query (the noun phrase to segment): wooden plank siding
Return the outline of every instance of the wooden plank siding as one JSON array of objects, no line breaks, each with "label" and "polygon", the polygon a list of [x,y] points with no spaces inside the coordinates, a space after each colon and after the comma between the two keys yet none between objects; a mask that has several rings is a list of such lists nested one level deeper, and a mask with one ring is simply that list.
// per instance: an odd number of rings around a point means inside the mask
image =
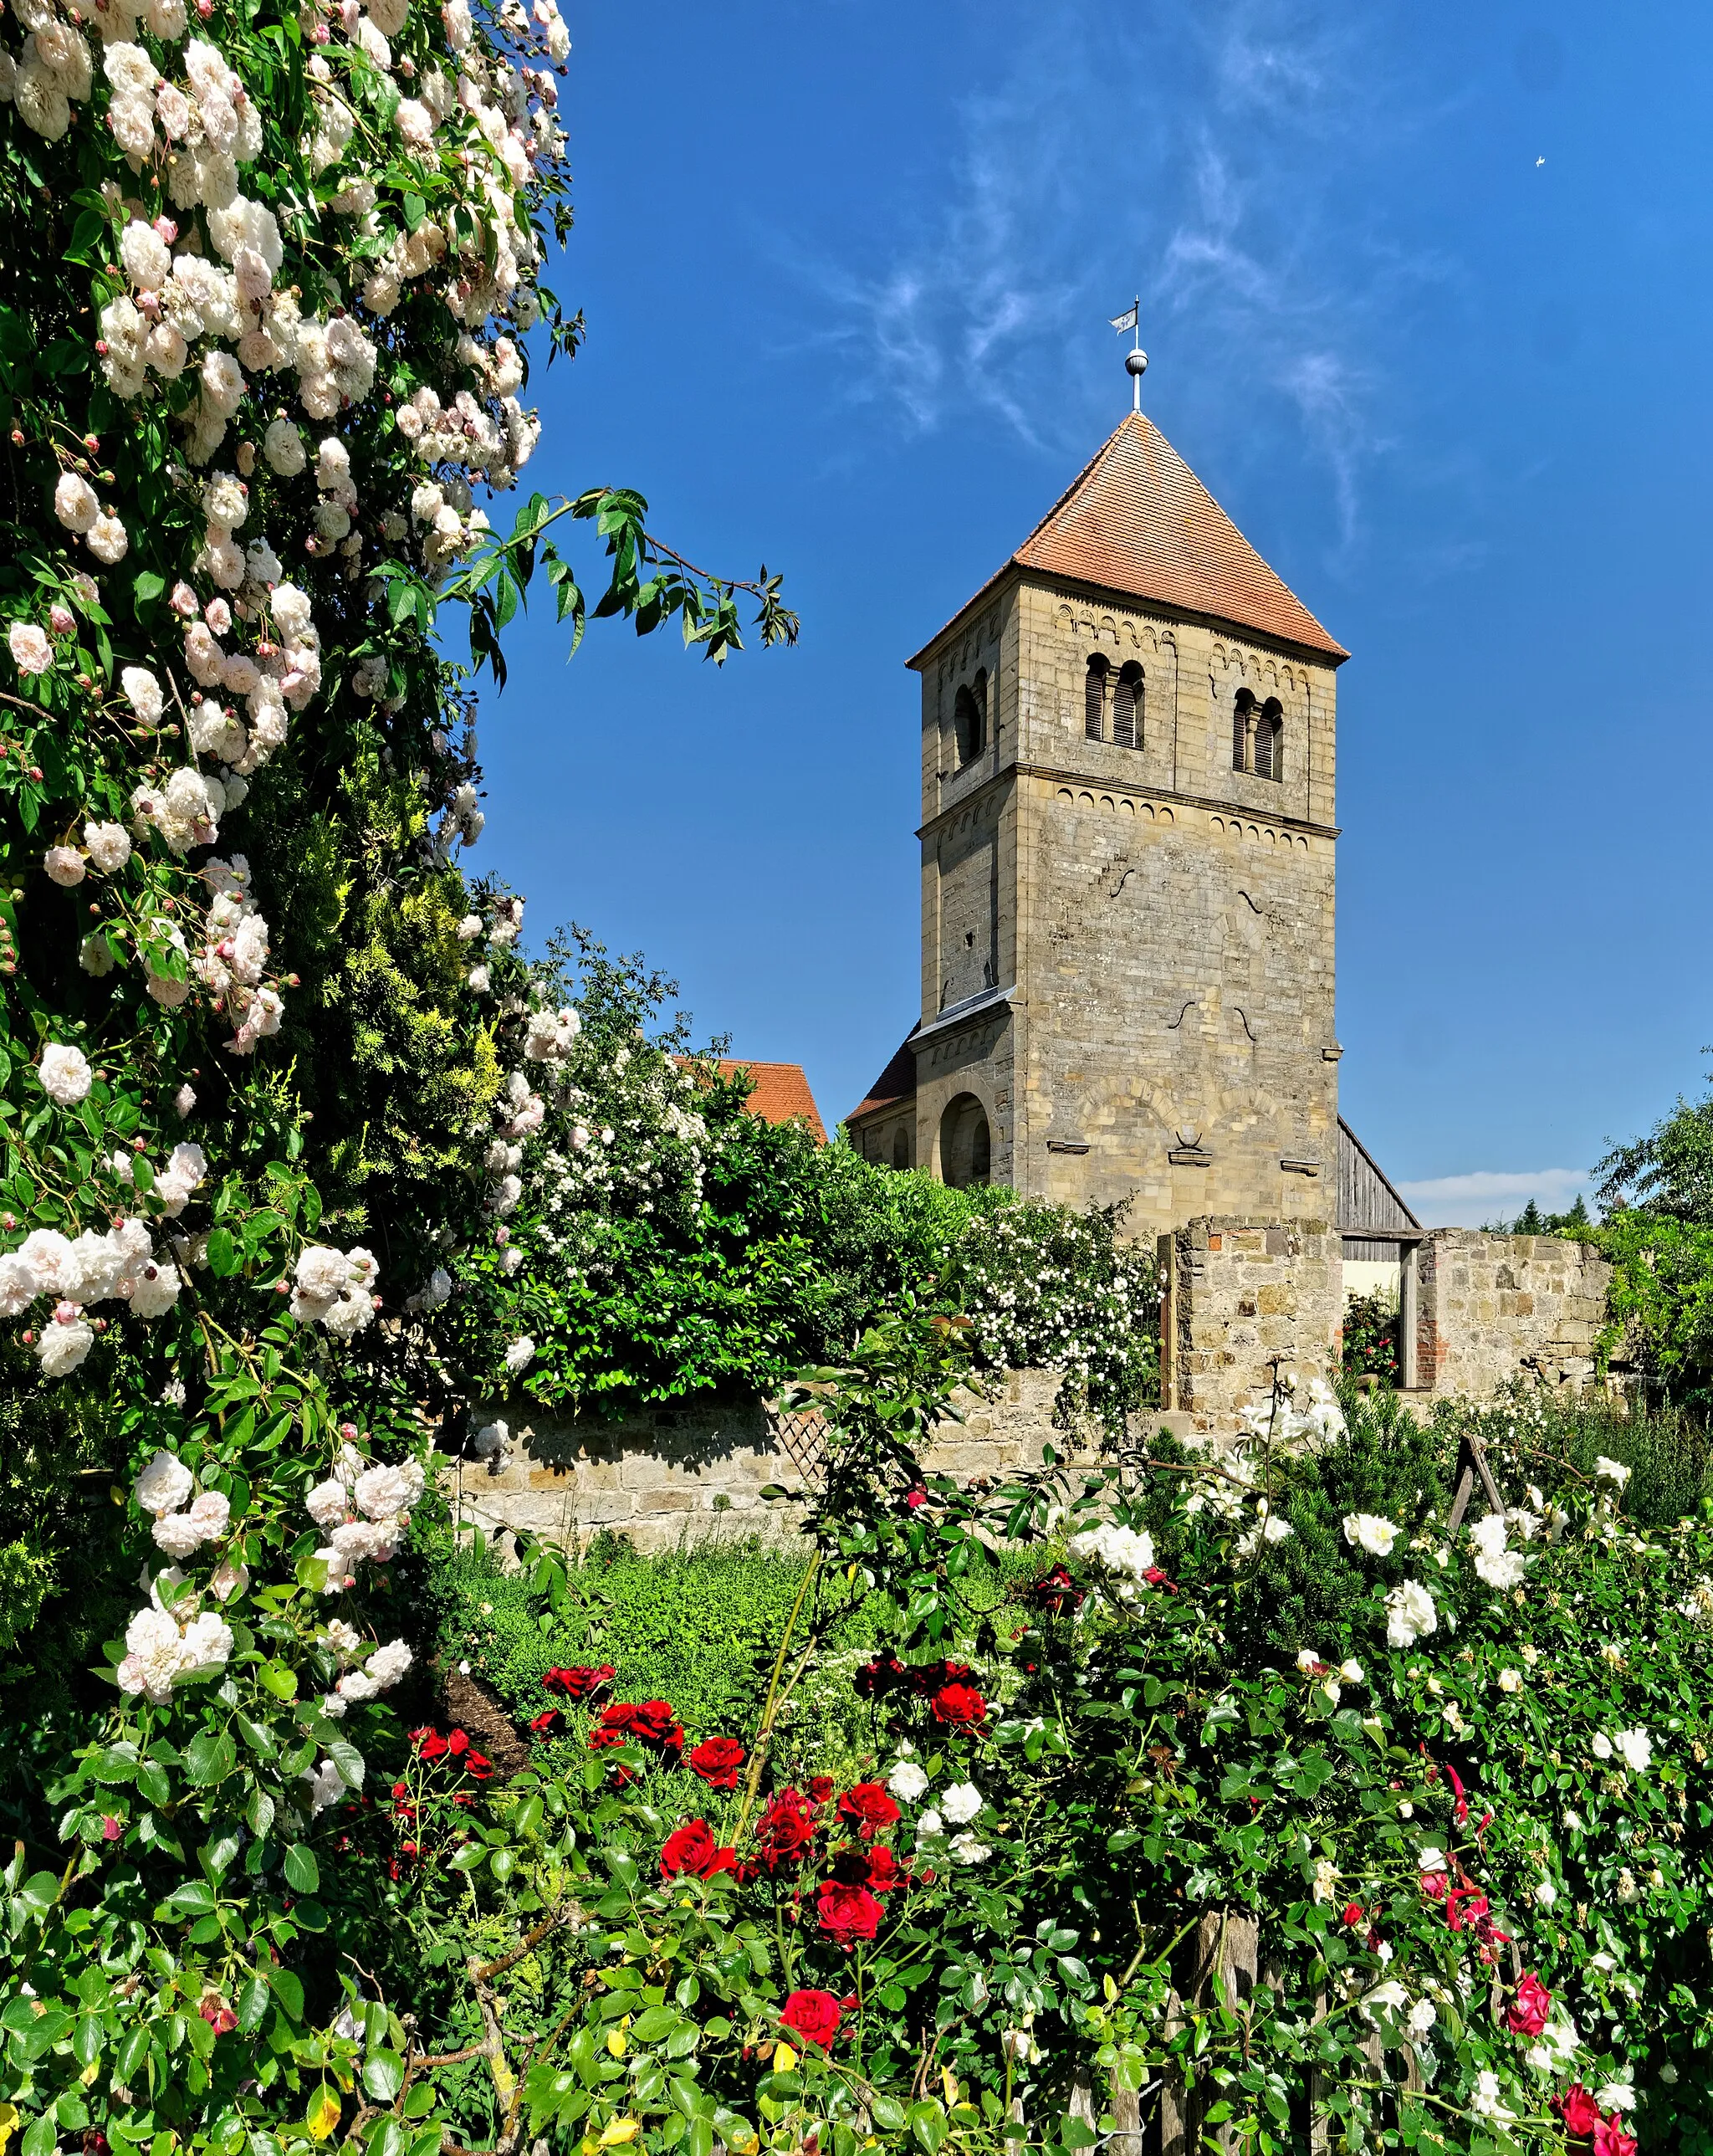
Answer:
[{"label": "wooden plank siding", "polygon": [[1385,1262],[1398,1258],[1401,1245],[1416,1242],[1423,1231],[1415,1216],[1341,1116],[1338,1127],[1338,1221],[1345,1258]]}]

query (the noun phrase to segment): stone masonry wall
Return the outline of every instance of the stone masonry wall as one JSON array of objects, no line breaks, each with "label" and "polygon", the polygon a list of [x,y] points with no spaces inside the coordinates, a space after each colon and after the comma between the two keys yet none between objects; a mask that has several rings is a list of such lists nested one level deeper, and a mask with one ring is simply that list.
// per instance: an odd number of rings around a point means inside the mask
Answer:
[{"label": "stone masonry wall", "polygon": [[[680,1539],[792,1534],[802,1525],[801,1505],[762,1499],[764,1485],[801,1491],[804,1472],[777,1437],[764,1403],[752,1398],[712,1406],[642,1411],[618,1422],[503,1407],[514,1440],[507,1458],[493,1465],[464,1460],[447,1472],[446,1493],[460,1517],[495,1536],[521,1527],[571,1545],[607,1528],[623,1534],[644,1551],[671,1546]],[[926,1464],[967,1480],[1038,1464],[1047,1441],[1063,1455],[1067,1440],[1051,1422],[1059,1373],[1029,1369],[1002,1375],[991,1398],[960,1393],[963,1423],[947,1425]]]},{"label": "stone masonry wall", "polygon": [[1333,1376],[1338,1366],[1341,1323],[1341,1240],[1337,1232],[1321,1224],[1203,1216],[1158,1240],[1162,1286],[1162,1400],[1165,1409],[1179,1410],[1194,1433],[1216,1436],[1236,1430],[1244,1407],[1270,1393],[1275,1361],[1305,1378]]},{"label": "stone masonry wall", "polygon": [[1416,1380],[1418,1389],[1482,1399],[1514,1379],[1537,1378],[1552,1387],[1584,1388],[1594,1373],[1593,1342],[1604,1321],[1613,1269],[1590,1246],[1558,1237],[1498,1235],[1450,1228],[1433,1232],[1418,1247],[1416,1286]]}]

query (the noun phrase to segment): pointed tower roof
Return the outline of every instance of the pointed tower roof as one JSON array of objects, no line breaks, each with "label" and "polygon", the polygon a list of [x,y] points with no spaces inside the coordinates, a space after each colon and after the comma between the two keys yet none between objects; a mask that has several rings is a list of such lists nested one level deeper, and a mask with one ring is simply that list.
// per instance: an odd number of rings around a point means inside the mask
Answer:
[{"label": "pointed tower roof", "polygon": [[972,605],[1013,566],[1102,588],[1223,621],[1342,660],[1349,655],[1264,561],[1150,419],[1132,411]]}]

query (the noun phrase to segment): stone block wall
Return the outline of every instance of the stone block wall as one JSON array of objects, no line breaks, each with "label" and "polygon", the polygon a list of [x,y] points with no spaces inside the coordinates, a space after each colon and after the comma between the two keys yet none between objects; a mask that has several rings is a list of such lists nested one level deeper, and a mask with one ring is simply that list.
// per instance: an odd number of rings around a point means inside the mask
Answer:
[{"label": "stone block wall", "polygon": [[1341,1238],[1322,1224],[1204,1215],[1158,1241],[1164,1299],[1162,1310],[1162,1394],[1164,1409],[1178,1411],[1193,1433],[1218,1436],[1236,1431],[1244,1407],[1271,1392],[1275,1363],[1295,1370],[1302,1379],[1336,1374],[1341,1339]]},{"label": "stone block wall", "polygon": [[[680,1540],[792,1534],[803,1522],[801,1504],[762,1499],[765,1485],[800,1492],[817,1439],[813,1433],[783,1442],[765,1404],[751,1397],[721,1404],[638,1412],[619,1422],[501,1407],[511,1428],[512,1446],[500,1462],[461,1460],[446,1473],[447,1495],[459,1516],[495,1536],[521,1527],[572,1546],[604,1528],[621,1532],[644,1551],[669,1547]],[[1051,1421],[1060,1378],[1055,1372],[1025,1369],[998,1377],[990,1396],[963,1393],[956,1400],[964,1421],[946,1424],[926,1465],[966,1481],[1037,1466],[1049,1441],[1063,1455],[1067,1440]]]},{"label": "stone block wall", "polygon": [[1559,1237],[1499,1235],[1469,1229],[1435,1230],[1418,1248],[1415,1289],[1415,1379],[1418,1389],[1437,1394],[1485,1399],[1512,1380],[1536,1378],[1553,1388],[1583,1389],[1594,1374],[1593,1344],[1605,1319],[1612,1269],[1590,1246]]}]

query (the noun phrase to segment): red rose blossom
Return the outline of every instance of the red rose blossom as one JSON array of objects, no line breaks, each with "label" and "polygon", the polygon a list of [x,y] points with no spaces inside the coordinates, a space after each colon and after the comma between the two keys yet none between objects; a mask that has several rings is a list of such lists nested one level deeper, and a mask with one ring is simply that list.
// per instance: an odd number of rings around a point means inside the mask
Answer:
[{"label": "red rose blossom", "polygon": [[931,1709],[936,1721],[951,1728],[972,1728],[985,1720],[987,1710],[986,1700],[974,1686],[961,1682],[945,1684],[935,1695]]},{"label": "red rose blossom", "polygon": [[835,1787],[833,1778],[824,1775],[817,1775],[810,1779],[808,1793],[811,1801],[817,1807],[825,1804],[833,1796]]},{"label": "red rose blossom", "polygon": [[562,1719],[560,1710],[550,1707],[529,1722],[529,1727],[536,1736],[543,1738],[551,1735],[556,1726]]},{"label": "red rose blossom", "polygon": [[[669,1702],[658,1700],[639,1703],[613,1703],[602,1710],[597,1725],[589,1734],[587,1748],[596,1752],[633,1742],[654,1750],[665,1758],[681,1755],[685,1736]],[[620,1767],[614,1771],[620,1787],[633,1778],[628,1769]]]},{"label": "red rose blossom", "polygon": [[705,1878],[736,1868],[736,1850],[717,1845],[705,1820],[698,1819],[687,1823],[669,1835],[662,1849],[659,1868],[663,1878],[669,1879],[685,1873]]},{"label": "red rose blossom", "polygon": [[877,1699],[910,1681],[910,1671],[890,1649],[878,1653],[854,1673],[853,1686],[859,1698]]},{"label": "red rose blossom", "polygon": [[822,1928],[842,1944],[857,1939],[873,1940],[883,1912],[881,1904],[866,1887],[854,1886],[835,1879],[823,1882],[818,1895],[818,1917]]},{"label": "red rose blossom", "polygon": [[1603,2123],[1603,2116],[1592,2095],[1577,2081],[1562,2096],[1550,2099],[1551,2107],[1560,2115],[1567,2134],[1576,2137],[1591,2136]]},{"label": "red rose blossom", "polygon": [[1593,2139],[1594,2156],[1634,2156],[1638,2146],[1637,2138],[1623,2131],[1621,2114],[1614,2112],[1609,2118],[1603,2118],[1594,2130]]},{"label": "red rose blossom", "polygon": [[813,1804],[793,1788],[776,1793],[766,1809],[757,1826],[757,1846],[762,1864],[769,1872],[801,1861],[813,1842],[816,1830]]},{"label": "red rose blossom", "polygon": [[432,1761],[445,1756],[449,1748],[447,1740],[430,1727],[424,1726],[411,1732],[409,1740],[413,1748],[426,1760]]},{"label": "red rose blossom", "polygon": [[735,1790],[737,1784],[738,1771],[746,1758],[745,1748],[738,1741],[729,1738],[716,1738],[704,1741],[691,1750],[686,1761],[691,1770],[715,1789]]},{"label": "red rose blossom", "polygon": [[237,2027],[237,2015],[218,1994],[209,1994],[200,2001],[198,2014],[210,2026],[217,2036],[230,2032]]},{"label": "red rose blossom", "polygon": [[779,2013],[782,2024],[805,2041],[825,2048],[829,2046],[840,2025],[841,2011],[839,2000],[830,1993],[819,1989],[799,1989],[790,1993]]},{"label": "red rose blossom", "polygon": [[1454,1823],[1460,1825],[1468,1821],[1469,1804],[1464,1785],[1455,1768],[1448,1764],[1444,1771],[1453,1787],[1455,1799],[1453,1815]]},{"label": "red rose blossom", "polygon": [[858,1783],[839,1798],[837,1810],[839,1816],[856,1826],[864,1839],[870,1838],[878,1829],[892,1825],[901,1817],[900,1807],[879,1782]]},{"label": "red rose blossom", "polygon": [[1341,1921],[1347,1927],[1353,1928],[1361,1922],[1364,1912],[1362,1905],[1354,1902],[1346,1906],[1342,1912]]},{"label": "red rose blossom", "polygon": [[972,1676],[969,1666],[946,1660],[938,1662],[911,1666],[907,1671],[909,1680],[921,1698],[928,1698],[945,1685],[962,1682]]},{"label": "red rose blossom", "polygon": [[780,2022],[808,2044],[818,2044],[824,2051],[839,2034],[840,2011],[832,1992],[793,1992],[780,2009]]},{"label": "red rose blossom", "polygon": [[865,1883],[871,1892],[880,1897],[907,1882],[908,1875],[898,1864],[891,1848],[883,1845],[872,1848],[867,1851],[867,1873]]},{"label": "red rose blossom", "polygon": [[1071,1573],[1062,1563],[1033,1582],[1025,1591],[1026,1598],[1052,1615],[1060,1615],[1068,1608],[1073,1610],[1080,1608],[1085,1599],[1085,1591],[1078,1588]]},{"label": "red rose blossom", "polygon": [[1515,2035],[1530,2037],[1538,2036],[1544,2030],[1551,2010],[1551,1996],[1534,1974],[1525,1974],[1518,1984],[1516,1997],[1505,2012],[1505,2025]]},{"label": "red rose blossom", "polygon": [[590,1698],[610,1684],[617,1675],[613,1666],[605,1665],[597,1667],[579,1666],[551,1668],[541,1679],[542,1687],[574,1702]]}]

